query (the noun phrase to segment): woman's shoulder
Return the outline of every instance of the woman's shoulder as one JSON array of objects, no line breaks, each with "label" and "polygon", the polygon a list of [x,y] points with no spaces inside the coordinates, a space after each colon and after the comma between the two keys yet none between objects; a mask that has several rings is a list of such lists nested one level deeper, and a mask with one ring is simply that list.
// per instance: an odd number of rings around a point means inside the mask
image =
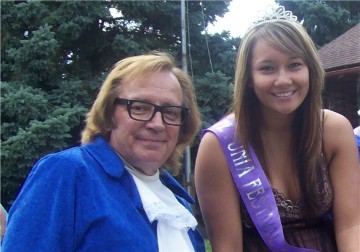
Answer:
[{"label": "woman's shoulder", "polygon": [[324,109],[323,112],[324,112],[323,133],[323,138],[325,151],[329,154],[334,153],[346,146],[348,146],[349,143],[354,142],[354,135],[352,126],[349,120],[344,116],[336,112],[329,110]]},{"label": "woman's shoulder", "polygon": [[323,109],[324,117],[324,127],[328,128],[329,129],[337,129],[340,127],[346,127],[350,126],[352,128],[350,123],[348,119],[344,116],[341,114],[331,110],[325,109]]},{"label": "woman's shoulder", "polygon": [[219,179],[225,176],[224,170],[228,170],[225,156],[222,149],[221,145],[217,137],[214,133],[210,131],[204,134],[199,146],[196,159],[195,166],[195,171],[197,175],[204,176],[208,179]]},{"label": "woman's shoulder", "polygon": [[344,135],[342,134],[349,135],[352,137],[354,135],[352,126],[349,120],[344,116],[339,113],[329,110],[325,109],[323,110],[324,114],[324,118],[323,127],[325,141],[327,139],[333,139],[335,140],[342,137]]},{"label": "woman's shoulder", "polygon": [[203,136],[202,137],[199,147],[199,150],[204,151],[208,154],[205,156],[212,155],[209,157],[214,157],[213,155],[215,155],[216,156],[220,153],[222,153],[221,148],[221,146],[217,136],[216,136],[214,132],[210,131],[205,131]]}]

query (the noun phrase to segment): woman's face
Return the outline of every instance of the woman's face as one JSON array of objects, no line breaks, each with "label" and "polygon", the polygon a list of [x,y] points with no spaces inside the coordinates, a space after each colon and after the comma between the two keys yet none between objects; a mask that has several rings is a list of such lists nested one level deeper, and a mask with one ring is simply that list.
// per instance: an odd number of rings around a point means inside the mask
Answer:
[{"label": "woman's face", "polygon": [[285,54],[268,45],[265,41],[260,40],[255,43],[253,50],[253,55],[251,63],[252,83],[252,87],[261,104],[261,110],[268,115],[280,114],[285,115],[292,114],[303,102],[309,90],[309,72],[308,67],[302,59],[298,56]]},{"label": "woman's face", "polygon": [[[152,120],[147,122],[137,121],[129,117],[126,105],[117,105],[115,109],[114,116],[117,126],[111,130],[110,145],[129,163],[139,170],[148,175],[153,175],[166,161],[173,152],[176,146],[180,130],[180,126],[175,126],[164,124],[160,112],[156,112]],[[182,91],[179,83],[174,74],[168,71],[163,71],[148,74],[131,79],[125,78],[120,88],[118,98],[138,100],[150,102],[157,105],[182,105],[183,99]]]}]

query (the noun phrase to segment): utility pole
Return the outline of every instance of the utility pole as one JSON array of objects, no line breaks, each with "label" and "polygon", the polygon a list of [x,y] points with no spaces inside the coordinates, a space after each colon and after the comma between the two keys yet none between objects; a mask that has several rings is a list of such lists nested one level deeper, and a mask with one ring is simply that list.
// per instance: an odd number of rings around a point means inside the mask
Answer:
[{"label": "utility pole", "polygon": [[[187,73],[187,48],[186,29],[186,17],[185,4],[185,0],[181,0],[181,34],[182,54],[182,70]],[[186,188],[187,192],[191,195],[191,164],[190,149],[188,145],[185,150],[185,172]]]},{"label": "utility pole", "polygon": [[182,57],[182,70],[186,72],[187,72],[187,49],[186,26],[186,17],[185,4],[185,0],[181,0],[181,31]]}]

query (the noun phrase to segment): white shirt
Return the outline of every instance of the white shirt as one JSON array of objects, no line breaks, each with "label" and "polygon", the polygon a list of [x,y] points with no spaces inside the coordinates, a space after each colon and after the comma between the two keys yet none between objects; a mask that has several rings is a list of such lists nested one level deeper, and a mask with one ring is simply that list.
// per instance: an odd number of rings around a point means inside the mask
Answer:
[{"label": "white shirt", "polygon": [[172,191],[162,184],[159,178],[159,169],[155,175],[149,176],[144,174],[135,169],[125,162],[125,167],[133,177],[142,201],[144,209],[151,223],[155,220],[158,220],[157,229],[157,235],[159,250],[160,252],[181,251],[194,251],[194,249],[187,232],[189,228],[195,229],[197,225],[197,222],[193,215],[178,201]]}]

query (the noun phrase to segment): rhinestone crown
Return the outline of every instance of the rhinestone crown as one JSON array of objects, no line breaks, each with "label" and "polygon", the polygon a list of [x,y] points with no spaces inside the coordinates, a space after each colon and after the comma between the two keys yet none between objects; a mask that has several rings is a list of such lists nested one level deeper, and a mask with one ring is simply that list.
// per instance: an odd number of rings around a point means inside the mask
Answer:
[{"label": "rhinestone crown", "polygon": [[265,23],[274,22],[278,20],[285,20],[293,22],[298,22],[297,20],[297,16],[293,15],[291,11],[286,11],[284,7],[285,6],[279,6],[275,7],[269,7],[259,13],[257,19],[250,25],[249,30],[255,27]]}]

